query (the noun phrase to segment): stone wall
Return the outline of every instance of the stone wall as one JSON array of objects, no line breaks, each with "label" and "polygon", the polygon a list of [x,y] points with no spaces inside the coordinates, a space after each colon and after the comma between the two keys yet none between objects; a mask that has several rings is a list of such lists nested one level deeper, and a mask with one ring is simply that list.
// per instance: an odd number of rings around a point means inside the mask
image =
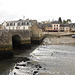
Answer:
[{"label": "stone wall", "polygon": [[[4,31],[0,31],[0,50],[6,50],[12,49],[12,36],[16,35],[20,36],[22,42],[23,41],[29,40],[30,42],[30,32],[29,31],[21,30],[14,30],[16,31],[12,30],[2,30]],[[25,43],[24,41],[23,45]],[[28,43],[30,43],[29,41]],[[4,48],[5,49],[3,49],[3,48]]]}]

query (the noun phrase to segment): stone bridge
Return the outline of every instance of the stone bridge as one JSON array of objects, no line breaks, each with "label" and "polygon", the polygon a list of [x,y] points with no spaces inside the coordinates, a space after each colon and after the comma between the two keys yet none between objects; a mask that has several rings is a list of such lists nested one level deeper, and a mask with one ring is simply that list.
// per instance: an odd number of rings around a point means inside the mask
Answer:
[{"label": "stone bridge", "polygon": [[[12,50],[12,48],[15,49],[19,48],[17,49],[20,49],[22,44],[23,45],[26,43],[30,43],[30,38],[31,34],[30,36],[30,31],[20,30],[3,30],[1,31],[0,32],[0,50]],[[18,48],[16,48],[16,47],[17,47]]]}]

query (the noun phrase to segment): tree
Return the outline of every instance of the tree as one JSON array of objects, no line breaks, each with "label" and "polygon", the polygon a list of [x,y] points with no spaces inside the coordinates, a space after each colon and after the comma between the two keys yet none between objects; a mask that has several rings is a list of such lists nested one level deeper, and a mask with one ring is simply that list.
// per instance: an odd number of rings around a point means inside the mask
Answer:
[{"label": "tree", "polygon": [[67,19],[67,23],[68,21],[71,22],[71,19]]},{"label": "tree", "polygon": [[63,20],[63,24],[66,24],[68,22],[65,20]]},{"label": "tree", "polygon": [[62,22],[62,20],[60,16],[58,20],[61,24]]}]

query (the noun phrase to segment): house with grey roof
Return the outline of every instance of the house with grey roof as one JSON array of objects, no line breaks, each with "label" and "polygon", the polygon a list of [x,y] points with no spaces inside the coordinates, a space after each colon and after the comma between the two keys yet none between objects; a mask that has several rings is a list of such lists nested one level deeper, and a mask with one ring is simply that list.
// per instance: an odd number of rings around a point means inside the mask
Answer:
[{"label": "house with grey roof", "polygon": [[52,28],[53,30],[58,32],[59,30],[60,32],[60,22],[58,21],[53,21],[51,22],[52,24]]},{"label": "house with grey roof", "polygon": [[70,28],[71,26],[71,31],[74,32],[75,32],[75,23],[71,23],[70,26],[71,24]]},{"label": "house with grey roof", "polygon": [[64,24],[60,24],[60,32],[64,32],[65,26],[64,28]]},{"label": "house with grey roof", "polygon": [[33,21],[28,19],[26,20],[18,19],[20,20],[14,21],[9,21],[5,22],[4,20],[3,24],[2,24],[4,29],[11,30],[27,30],[33,25]]},{"label": "house with grey roof", "polygon": [[50,24],[46,24],[44,30],[48,32],[52,32],[53,28],[52,30],[52,25]]},{"label": "house with grey roof", "polygon": [[68,24],[60,24],[60,31],[63,32],[70,32],[70,26],[72,25]]}]

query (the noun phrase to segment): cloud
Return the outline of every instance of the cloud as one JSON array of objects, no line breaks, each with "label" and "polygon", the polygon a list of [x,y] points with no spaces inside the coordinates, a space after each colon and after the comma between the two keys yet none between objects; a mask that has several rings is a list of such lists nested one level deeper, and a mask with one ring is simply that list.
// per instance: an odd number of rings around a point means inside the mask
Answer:
[{"label": "cloud", "polygon": [[40,20],[45,20],[50,18],[50,19],[54,17],[55,19],[59,17],[60,15],[62,18],[69,17],[67,18],[72,18],[74,20],[75,19],[74,14],[75,16],[74,6],[75,8],[74,1],[75,0],[0,0],[0,5],[1,3],[0,8],[0,21],[9,20],[19,19],[23,17],[23,15],[27,18],[35,19]]}]

